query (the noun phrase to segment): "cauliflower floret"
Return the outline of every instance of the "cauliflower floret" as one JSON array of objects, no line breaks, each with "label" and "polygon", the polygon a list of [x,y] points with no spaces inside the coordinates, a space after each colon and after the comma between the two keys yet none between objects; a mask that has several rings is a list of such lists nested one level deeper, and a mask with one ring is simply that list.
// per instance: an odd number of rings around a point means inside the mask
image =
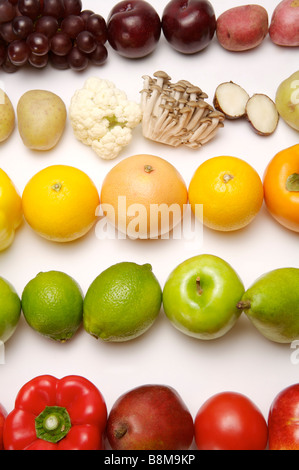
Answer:
[{"label": "cauliflower floret", "polygon": [[87,79],[82,89],[77,90],[74,94],[71,100],[69,112],[70,121],[76,138],[86,145],[91,147],[102,159],[113,159],[117,157],[123,148],[130,143],[133,129],[141,122],[142,117],[141,106],[133,101],[128,100],[125,92],[117,88],[111,81],[94,77]]}]

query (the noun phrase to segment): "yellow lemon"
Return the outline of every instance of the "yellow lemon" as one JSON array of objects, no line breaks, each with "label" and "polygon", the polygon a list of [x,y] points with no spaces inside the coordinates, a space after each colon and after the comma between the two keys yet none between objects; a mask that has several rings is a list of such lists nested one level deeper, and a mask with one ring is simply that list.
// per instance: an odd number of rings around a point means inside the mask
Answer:
[{"label": "yellow lemon", "polygon": [[0,251],[7,249],[12,243],[14,239],[16,229],[20,226],[22,219],[22,207],[21,198],[10,177],[0,168]]},{"label": "yellow lemon", "polygon": [[97,217],[97,209],[99,205],[99,195],[96,186],[86,173],[74,167],[65,165],[54,165],[45,168],[33,176],[26,185],[22,194],[22,198],[24,217],[33,230],[46,239],[56,242],[69,242],[77,239],[85,235],[92,227],[96,221]]}]

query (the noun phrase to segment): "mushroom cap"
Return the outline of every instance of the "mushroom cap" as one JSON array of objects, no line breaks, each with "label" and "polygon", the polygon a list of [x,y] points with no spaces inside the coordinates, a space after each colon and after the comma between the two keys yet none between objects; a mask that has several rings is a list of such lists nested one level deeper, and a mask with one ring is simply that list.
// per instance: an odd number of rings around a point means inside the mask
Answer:
[{"label": "mushroom cap", "polygon": [[166,72],[162,71],[158,71],[154,73],[154,77],[158,78],[162,78],[166,80],[171,80],[171,78]]}]

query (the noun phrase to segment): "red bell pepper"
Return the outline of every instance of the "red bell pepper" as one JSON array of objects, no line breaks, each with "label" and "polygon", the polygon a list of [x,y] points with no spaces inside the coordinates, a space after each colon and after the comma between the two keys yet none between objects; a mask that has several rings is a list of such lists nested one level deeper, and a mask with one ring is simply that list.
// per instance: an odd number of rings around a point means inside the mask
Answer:
[{"label": "red bell pepper", "polygon": [[7,414],[7,413],[3,406],[0,403],[0,450],[2,450],[4,449],[3,442],[3,433],[4,425]]},{"label": "red bell pepper", "polygon": [[15,407],[6,417],[3,437],[5,450],[103,450],[103,436],[107,420],[107,408],[103,397],[97,387],[88,380],[80,376],[72,375],[59,379],[49,375],[43,375],[35,378],[25,384],[18,393],[15,402]]}]

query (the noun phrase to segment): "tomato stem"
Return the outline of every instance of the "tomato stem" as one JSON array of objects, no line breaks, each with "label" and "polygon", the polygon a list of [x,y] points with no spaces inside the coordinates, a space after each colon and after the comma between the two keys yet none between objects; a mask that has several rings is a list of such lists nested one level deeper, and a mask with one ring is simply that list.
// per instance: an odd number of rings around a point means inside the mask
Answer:
[{"label": "tomato stem", "polygon": [[294,191],[298,192],[299,190],[299,175],[298,173],[294,173],[288,177],[286,181],[286,189],[291,192]]}]

